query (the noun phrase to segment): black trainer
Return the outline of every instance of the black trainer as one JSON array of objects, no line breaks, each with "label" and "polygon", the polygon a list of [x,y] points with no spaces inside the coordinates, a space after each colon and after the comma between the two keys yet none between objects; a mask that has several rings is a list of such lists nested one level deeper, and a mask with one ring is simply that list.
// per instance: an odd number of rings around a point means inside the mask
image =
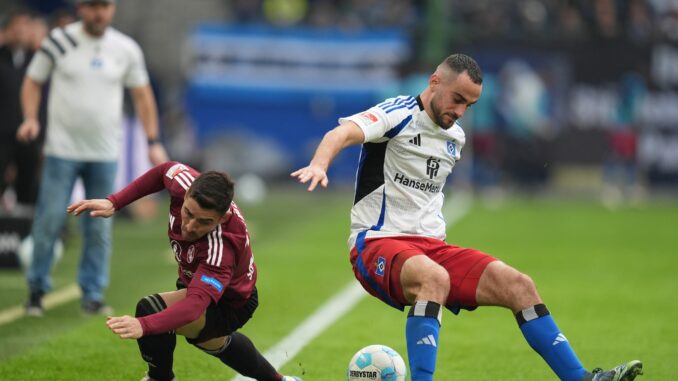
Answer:
[{"label": "black trainer", "polygon": [[83,301],[81,308],[83,313],[89,315],[110,315],[113,313],[113,309],[102,301],[94,300],[87,301]]},{"label": "black trainer", "polygon": [[37,291],[31,291],[29,295],[29,299],[25,307],[25,312],[27,316],[38,317],[42,317],[44,314],[44,309],[42,303],[42,298],[44,293]]}]

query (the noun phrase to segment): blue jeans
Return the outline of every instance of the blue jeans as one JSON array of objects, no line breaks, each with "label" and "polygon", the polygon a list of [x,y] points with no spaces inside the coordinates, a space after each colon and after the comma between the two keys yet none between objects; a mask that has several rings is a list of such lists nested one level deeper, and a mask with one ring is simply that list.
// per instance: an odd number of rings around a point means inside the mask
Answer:
[{"label": "blue jeans", "polygon": [[[28,284],[31,292],[49,292],[52,287],[50,272],[54,260],[53,247],[63,228],[67,216],[66,209],[69,203],[75,182],[78,177],[82,178],[87,199],[104,198],[113,192],[117,162],[88,162],[64,159],[48,156],[44,160],[40,187],[31,234],[34,242],[33,259],[27,273]],[[79,266],[78,280],[83,293],[83,301],[102,301],[103,291],[107,286],[109,281],[109,262],[111,251],[111,235],[112,219],[92,218],[87,212],[80,215],[83,235],[83,250]]]}]

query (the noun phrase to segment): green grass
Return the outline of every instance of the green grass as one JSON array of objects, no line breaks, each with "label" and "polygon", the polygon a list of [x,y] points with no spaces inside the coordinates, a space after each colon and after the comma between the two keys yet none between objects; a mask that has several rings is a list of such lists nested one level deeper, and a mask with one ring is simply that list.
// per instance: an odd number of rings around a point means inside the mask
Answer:
[{"label": "green grass", "polygon": [[[658,203],[610,212],[594,203],[539,200],[513,200],[495,210],[476,203],[469,215],[448,231],[448,242],[478,248],[498,257],[533,277],[553,316],[587,367],[609,367],[637,357],[645,362],[646,375],[641,380],[678,380],[678,324],[678,276],[674,275],[678,264],[678,204]],[[298,191],[291,193],[277,192],[266,203],[254,206],[241,205],[250,228],[259,277],[260,308],[243,330],[263,350],[275,344],[313,311],[352,279],[346,245],[351,195],[328,192],[309,194]],[[133,341],[119,340],[106,329],[103,318],[82,318],[77,300],[50,311],[41,319],[23,319],[0,326],[0,380],[132,380],[140,378],[145,368]],[[436,380],[556,380],[548,368],[524,341],[509,311],[498,308],[483,308],[455,316],[447,311],[443,318]],[[311,343],[282,369],[287,373],[303,375],[305,380],[344,380],[346,365],[355,351],[368,344],[383,343],[406,355],[404,336],[405,315],[370,297],[366,297],[352,310]],[[141,225],[118,218],[115,229],[115,243],[110,286],[106,297],[119,314],[132,314],[137,300],[146,294],[173,289],[176,269],[165,238],[166,221],[162,219]],[[227,380],[235,374],[215,359],[201,353],[179,338],[175,358],[175,370],[179,380]],[[26,293],[22,274],[7,271],[0,273],[0,309],[23,303]],[[79,253],[77,240],[70,240],[54,275],[57,287],[73,282]]]}]

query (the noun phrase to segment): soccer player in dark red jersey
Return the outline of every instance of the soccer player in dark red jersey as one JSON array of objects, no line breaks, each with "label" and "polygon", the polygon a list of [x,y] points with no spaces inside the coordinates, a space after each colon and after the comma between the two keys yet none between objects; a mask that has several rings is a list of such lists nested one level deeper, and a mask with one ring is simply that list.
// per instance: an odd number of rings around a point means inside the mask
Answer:
[{"label": "soccer player in dark red jersey", "polygon": [[149,365],[149,371],[142,380],[173,380],[173,353],[176,343],[176,334],[185,336],[189,342],[245,376],[266,381],[301,381],[298,377],[283,376],[259,353],[250,339],[236,331],[250,319],[258,304],[256,284],[257,272],[251,250],[249,236],[245,221],[236,204],[232,201],[235,185],[225,173],[212,171],[201,174],[188,166],[175,162],[169,162],[153,168],[120,191],[103,199],[85,200],[74,203],[67,208],[67,212],[77,215],[89,210],[92,217],[110,217],[117,211],[136,200],[166,188],[171,196],[168,235],[178,266],[177,290],[143,297],[138,303],[135,316],[108,317],[107,326],[122,339],[137,339],[142,357]]}]

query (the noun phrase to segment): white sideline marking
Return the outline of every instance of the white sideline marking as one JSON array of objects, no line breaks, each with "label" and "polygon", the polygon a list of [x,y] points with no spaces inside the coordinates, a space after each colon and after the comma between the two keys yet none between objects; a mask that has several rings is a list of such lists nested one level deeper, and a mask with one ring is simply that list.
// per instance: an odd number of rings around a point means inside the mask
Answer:
[{"label": "white sideline marking", "polygon": [[448,228],[458,222],[469,213],[473,205],[474,199],[472,193],[464,191],[460,191],[455,193],[450,197],[449,202],[445,203],[442,211],[446,221]]},{"label": "white sideline marking", "polygon": [[[352,281],[338,293],[334,295],[331,299],[319,308],[310,316],[273,347],[267,351],[263,355],[276,369],[280,368],[293,358],[311,341],[345,314],[367,294],[362,287],[357,281]],[[240,375],[233,378],[232,381],[236,381],[253,380]]]},{"label": "white sideline marking", "polygon": [[[48,293],[43,299],[43,306],[45,310],[48,310],[59,306],[77,298],[81,295],[79,287],[74,283],[73,283],[52,293]],[[21,306],[16,306],[0,311],[0,325],[4,325],[20,318],[25,315],[24,306],[20,305]]]},{"label": "white sideline marking", "polygon": [[[275,369],[279,369],[292,359],[310,342],[350,310],[367,294],[357,281],[353,281],[318,309],[284,338],[273,347],[262,355],[272,364]],[[459,193],[452,196],[443,211],[448,228],[462,219],[471,210],[473,203],[473,196],[469,193]],[[249,381],[253,379],[239,375],[231,379],[231,381]]]}]

